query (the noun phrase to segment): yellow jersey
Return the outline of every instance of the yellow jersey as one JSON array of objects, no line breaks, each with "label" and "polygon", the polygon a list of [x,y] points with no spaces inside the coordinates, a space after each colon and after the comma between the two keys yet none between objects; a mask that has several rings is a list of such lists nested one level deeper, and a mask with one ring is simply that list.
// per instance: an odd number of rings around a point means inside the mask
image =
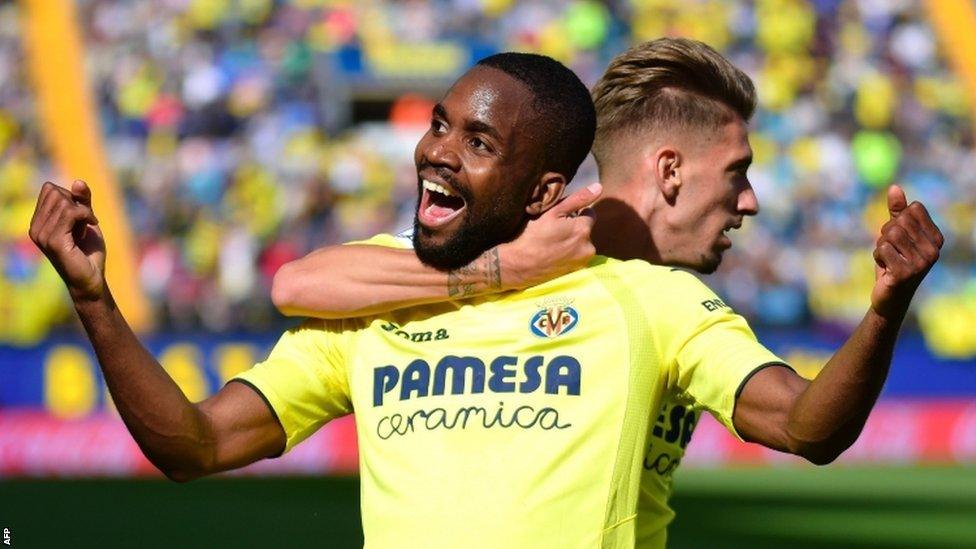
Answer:
[{"label": "yellow jersey", "polygon": [[[706,287],[689,273],[640,261],[619,261],[598,257],[586,268],[525,290],[400,310],[372,317],[334,321],[312,320],[284,334],[265,361],[237,377],[263,395],[286,432],[286,452],[330,420],[355,411],[359,444],[363,527],[366,547],[630,547],[652,538],[644,532],[664,529],[637,517],[647,450],[664,398],[675,398],[707,409],[730,429],[737,390],[754,369],[780,360],[759,344],[743,319],[733,313]],[[391,245],[393,237],[383,236],[370,242]]]},{"label": "yellow jersey", "polygon": [[[662,548],[666,546],[667,528],[676,514],[670,506],[670,500],[673,490],[673,473],[681,463],[702,410],[700,405],[677,394],[665,395],[663,403],[650,433],[642,465],[643,469],[638,500],[636,524],[637,547]],[[745,379],[740,382],[741,387]]]}]

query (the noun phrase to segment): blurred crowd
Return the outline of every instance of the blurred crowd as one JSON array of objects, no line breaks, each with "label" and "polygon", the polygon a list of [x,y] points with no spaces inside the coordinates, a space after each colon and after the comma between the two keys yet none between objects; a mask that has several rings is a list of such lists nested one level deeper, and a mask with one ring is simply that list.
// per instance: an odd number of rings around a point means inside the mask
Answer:
[{"label": "blurred crowd", "polygon": [[[275,269],[315,248],[406,227],[411,223],[417,187],[411,152],[425,125],[430,100],[480,53],[513,50],[541,52],[563,61],[592,86],[610,59],[631,44],[669,34],[701,39],[725,53],[756,80],[761,105],[751,127],[755,162],[749,173],[763,210],[739,231],[720,271],[707,280],[731,305],[760,324],[792,326],[812,323],[849,324],[864,314],[873,280],[872,242],[886,217],[885,187],[893,181],[903,185],[910,199],[923,199],[948,239],[941,260],[921,289],[914,313],[930,343],[945,354],[976,355],[976,282],[976,174],[969,98],[949,66],[920,3],[906,0],[568,1],[455,0],[390,2],[326,0],[89,0],[79,2],[87,60],[109,160],[119,183],[137,242],[140,279],[162,328],[178,330],[261,330],[280,322],[267,297]],[[72,321],[59,280],[25,236],[39,183],[56,176],[35,121],[35,107],[24,65],[17,4],[4,3],[0,13],[0,342],[29,343]],[[409,70],[429,77],[424,97],[400,95]],[[378,98],[393,106],[380,118],[353,105]],[[591,161],[576,180],[587,182],[597,178]]]}]

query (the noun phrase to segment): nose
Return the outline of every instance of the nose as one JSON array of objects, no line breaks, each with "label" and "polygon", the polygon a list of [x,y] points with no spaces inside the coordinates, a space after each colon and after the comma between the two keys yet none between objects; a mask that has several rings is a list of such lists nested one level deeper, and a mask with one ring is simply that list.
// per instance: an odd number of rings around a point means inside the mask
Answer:
[{"label": "nose", "polygon": [[744,190],[739,193],[737,207],[739,213],[750,216],[757,215],[759,211],[759,204],[758,199],[751,184],[747,184]]},{"label": "nose", "polygon": [[427,149],[425,156],[429,163],[434,166],[445,167],[453,171],[459,171],[461,162],[460,159],[453,146],[453,140],[448,136],[444,136],[433,141]]}]

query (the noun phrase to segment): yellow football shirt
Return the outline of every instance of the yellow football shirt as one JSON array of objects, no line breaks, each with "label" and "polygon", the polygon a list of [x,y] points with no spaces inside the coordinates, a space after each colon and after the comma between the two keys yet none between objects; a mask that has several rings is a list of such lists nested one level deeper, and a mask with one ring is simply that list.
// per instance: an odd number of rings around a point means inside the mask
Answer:
[{"label": "yellow football shirt", "polygon": [[[238,377],[259,390],[273,409],[287,434],[286,452],[331,419],[355,411],[359,439],[363,528],[367,547],[630,547],[653,522],[636,520],[646,451],[664,398],[672,397],[706,408],[730,428],[737,388],[757,366],[779,360],[756,341],[743,319],[731,313],[704,285],[688,273],[641,262],[596,258],[589,267],[523,291],[401,310],[373,317],[338,321],[309,321],[283,335],[267,360]],[[390,236],[373,241],[390,245]]]},{"label": "yellow football shirt", "polygon": [[649,437],[642,465],[643,469],[637,511],[636,525],[637,547],[666,547],[667,529],[675,515],[669,501],[673,491],[673,474],[684,458],[685,452],[701,413],[701,407],[692,401],[673,395],[666,395]]}]

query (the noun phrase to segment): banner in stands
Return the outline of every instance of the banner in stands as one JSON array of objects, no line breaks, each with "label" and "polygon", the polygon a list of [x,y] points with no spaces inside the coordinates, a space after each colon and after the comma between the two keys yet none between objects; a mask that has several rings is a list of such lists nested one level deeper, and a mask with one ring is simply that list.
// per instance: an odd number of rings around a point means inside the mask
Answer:
[{"label": "banner in stands", "polygon": [[[157,474],[129,436],[110,400],[90,347],[80,339],[66,337],[27,350],[0,346],[0,476],[136,476]],[[840,462],[947,463],[976,462],[976,361],[946,361],[931,356],[918,335],[908,334],[900,345],[882,399],[857,443],[841,458]],[[146,344],[192,401],[200,401],[217,391],[230,378],[264,358],[274,341],[274,335],[239,337],[204,336],[182,337],[154,336]],[[358,462],[354,418],[345,418],[330,424],[281,459],[267,460],[232,474],[315,474],[356,472]],[[755,445],[738,442],[710,417],[703,417],[697,426],[685,460],[688,464],[719,465],[734,463],[789,463],[797,459]],[[763,333],[761,338],[805,376],[814,376],[839,343],[837,334],[781,333]]]}]

